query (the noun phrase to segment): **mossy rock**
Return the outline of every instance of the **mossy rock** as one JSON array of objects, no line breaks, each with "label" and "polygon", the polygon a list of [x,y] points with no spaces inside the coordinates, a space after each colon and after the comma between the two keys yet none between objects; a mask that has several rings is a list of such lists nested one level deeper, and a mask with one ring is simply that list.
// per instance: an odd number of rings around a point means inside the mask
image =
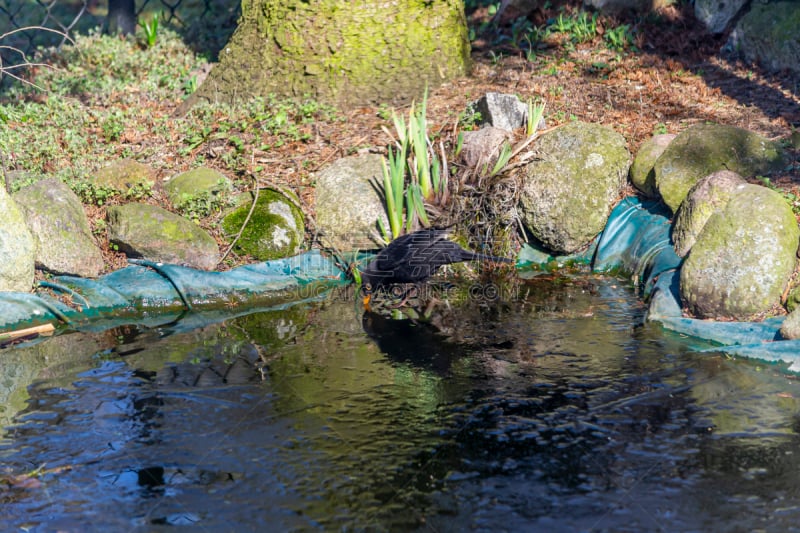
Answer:
[{"label": "mossy rock", "polygon": [[273,189],[261,189],[255,209],[248,221],[247,217],[253,201],[244,204],[223,218],[222,227],[227,236],[232,239],[240,230],[247,220],[246,226],[234,247],[237,251],[251,256],[256,259],[264,261],[295,255],[301,251],[305,232],[303,214],[296,204],[280,192]]},{"label": "mossy rock", "polygon": [[800,307],[800,286],[794,286],[790,291],[787,297],[785,305],[787,310],[791,313]]},{"label": "mossy rock", "polygon": [[134,187],[146,184],[152,185],[154,179],[155,173],[153,169],[146,165],[130,159],[122,159],[113,162],[107,166],[100,169],[94,175],[92,182],[95,186],[111,188],[122,193],[126,193]]},{"label": "mossy rock", "polygon": [[231,179],[216,170],[205,167],[199,167],[179,174],[164,183],[164,189],[171,203],[176,207],[180,207],[193,198],[202,195],[218,195],[231,189]]},{"label": "mossy rock", "polygon": [[724,209],[730,199],[738,189],[746,184],[745,180],[736,173],[724,170],[714,173],[702,179],[692,188],[676,214],[672,229],[672,238],[677,255],[683,257],[688,254],[706,223],[713,213]]},{"label": "mossy rock", "polygon": [[385,226],[389,226],[385,205],[380,193],[382,180],[382,156],[375,154],[361,154],[338,159],[319,172],[315,177],[315,201],[316,223],[324,244],[342,251],[373,249],[377,247],[370,235],[377,229],[377,220],[381,220]]},{"label": "mossy rock", "polygon": [[123,252],[132,257],[140,257],[148,260],[182,265],[205,270],[212,270],[219,262],[219,252],[216,241],[196,224],[189,220],[156,206],[132,203],[123,205],[110,207],[107,212],[109,241]]},{"label": "mossy rock", "polygon": [[683,264],[680,273],[680,293],[682,302],[693,315],[703,318],[732,318],[738,320],[746,320],[757,314],[766,312],[779,302],[783,291],[795,267],[800,231],[790,207],[778,192],[756,185],[746,184],[737,189],[723,209],[711,215]]},{"label": "mossy rock", "polygon": [[0,187],[0,218],[2,222],[0,226],[0,255],[3,259],[0,263],[0,291],[29,291],[34,279],[34,266],[36,247],[34,238],[27,226],[23,212],[12,198],[6,191],[4,187]]},{"label": "mossy rock", "polygon": [[24,214],[26,223],[36,243],[36,266],[53,273],[77,275],[83,277],[97,277],[104,267],[103,256],[94,239],[87,216],[77,195],[63,182],[55,178],[50,178],[21,189],[12,196]]},{"label": "mossy rock", "polygon": [[654,164],[665,150],[669,144],[677,135],[671,134],[661,134],[653,137],[644,142],[639,149],[635,158],[630,168],[629,176],[632,184],[648,198],[658,198],[658,191],[656,187],[655,180]]},{"label": "mossy rock", "polygon": [[678,135],[663,152],[654,165],[656,187],[667,206],[675,213],[693,186],[702,178],[720,170],[729,170],[737,173],[746,178],[759,174],[764,174],[781,169],[785,160],[785,154],[778,144],[752,132],[737,127],[715,124],[700,124],[691,127]]},{"label": "mossy rock", "polygon": [[543,134],[533,146],[535,157],[518,170],[522,182],[519,209],[525,228],[550,251],[560,255],[573,253],[588,245],[604,228],[613,205],[620,197],[630,165],[630,157],[624,137],[607,127],[591,123],[572,122]]}]

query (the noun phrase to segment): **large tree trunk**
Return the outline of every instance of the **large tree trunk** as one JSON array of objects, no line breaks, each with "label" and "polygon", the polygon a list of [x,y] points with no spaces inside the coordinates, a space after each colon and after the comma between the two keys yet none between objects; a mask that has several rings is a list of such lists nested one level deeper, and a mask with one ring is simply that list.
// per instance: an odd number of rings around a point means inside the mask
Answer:
[{"label": "large tree trunk", "polygon": [[426,86],[431,88],[468,72],[469,46],[463,0],[242,0],[242,14],[238,27],[227,46],[219,54],[220,61],[184,108],[199,100],[233,103],[258,95],[308,96],[344,107],[368,103],[402,103],[421,96]]},{"label": "large tree trunk", "polygon": [[104,32],[110,34],[115,34],[119,33],[125,35],[134,34],[137,21],[135,9],[135,0],[109,0],[108,5],[108,14],[104,26]]}]

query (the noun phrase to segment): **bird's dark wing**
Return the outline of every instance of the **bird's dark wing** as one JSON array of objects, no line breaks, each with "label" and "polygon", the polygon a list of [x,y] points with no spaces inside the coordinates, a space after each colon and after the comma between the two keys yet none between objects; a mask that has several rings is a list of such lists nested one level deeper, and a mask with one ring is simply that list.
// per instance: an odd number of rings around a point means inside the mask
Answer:
[{"label": "bird's dark wing", "polygon": [[394,240],[385,248],[381,251],[376,259],[378,268],[383,271],[393,270],[399,265],[425,264],[425,259],[435,254],[435,249],[438,243],[446,241],[449,234],[448,230],[434,229],[425,229],[401,236]]}]

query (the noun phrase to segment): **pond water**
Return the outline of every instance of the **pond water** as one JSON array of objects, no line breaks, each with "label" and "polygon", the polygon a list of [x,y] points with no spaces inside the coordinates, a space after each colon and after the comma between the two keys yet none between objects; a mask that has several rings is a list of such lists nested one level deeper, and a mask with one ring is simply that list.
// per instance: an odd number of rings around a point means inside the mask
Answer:
[{"label": "pond water", "polygon": [[797,382],[772,367],[691,351],[688,340],[643,322],[644,307],[626,282],[606,277],[527,279],[507,295],[475,291],[466,305],[436,304],[429,324],[361,313],[351,298],[335,297],[282,310],[254,313],[191,329],[184,320],[157,327],[129,327],[61,335],[37,344],[0,351],[4,436],[0,450],[0,520],[4,530],[61,531],[149,531],[192,525],[206,531],[368,530],[373,531],[704,531],[797,530],[800,523],[800,450]]}]

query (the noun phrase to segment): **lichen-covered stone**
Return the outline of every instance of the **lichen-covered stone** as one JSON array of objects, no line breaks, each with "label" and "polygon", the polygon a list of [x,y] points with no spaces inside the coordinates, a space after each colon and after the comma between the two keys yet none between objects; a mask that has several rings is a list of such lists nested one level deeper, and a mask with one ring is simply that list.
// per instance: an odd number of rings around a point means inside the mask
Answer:
[{"label": "lichen-covered stone", "polygon": [[778,144],[747,130],[730,126],[715,124],[698,124],[687,129],[676,137],[657,160],[654,166],[656,186],[662,198],[674,214],[693,185],[702,178],[719,170],[730,170],[746,177],[778,170],[782,167],[784,160],[784,153]]},{"label": "lichen-covered stone", "polygon": [[79,198],[68,186],[59,180],[50,178],[21,189],[13,196],[25,216],[26,223],[36,243],[36,266],[56,274],[68,274],[86,277],[97,277],[104,267],[103,256],[92,235],[88,219]]},{"label": "lichen-covered stone", "polygon": [[316,221],[322,243],[343,251],[373,249],[377,247],[371,235],[376,232],[378,218],[382,220],[385,226],[389,225],[385,206],[381,196],[383,179],[382,156],[375,154],[366,154],[346,157],[339,159],[318,173],[316,177],[315,198]]},{"label": "lichen-covered stone", "polygon": [[480,124],[487,124],[495,128],[510,132],[525,125],[527,120],[527,104],[523,103],[516,95],[490,92],[479,99],[470,106],[473,111],[481,114]]},{"label": "lichen-covered stone", "polygon": [[739,20],[731,34],[726,47],[749,62],[755,63],[774,71],[789,69],[796,73],[800,72],[800,31],[800,3],[793,1],[776,1],[774,2],[752,2],[749,11]]},{"label": "lichen-covered stone", "polygon": [[303,215],[298,206],[278,190],[262,189],[255,207],[248,221],[247,217],[253,200],[239,207],[225,217],[222,222],[222,227],[227,236],[231,238],[238,234],[243,225],[247,223],[235,246],[238,251],[249,255],[258,260],[271,260],[295,255],[301,251],[303,243],[305,229]]},{"label": "lichen-covered stone", "polygon": [[422,96],[426,87],[431,88],[468,72],[470,50],[463,2],[459,0],[440,0],[433,2],[410,0],[373,1],[354,3],[343,0],[320,0],[312,2],[298,2],[294,0],[261,0],[242,3],[242,14],[237,28],[229,42],[219,53],[219,61],[200,88],[185,103],[183,110],[196,101],[239,103],[244,99],[271,95],[312,98],[345,107],[373,102],[406,102]]},{"label": "lichen-covered stone", "polygon": [[228,177],[216,170],[205,167],[199,167],[194,169],[181,173],[173,177],[163,184],[164,190],[173,205],[177,207],[183,205],[192,198],[201,195],[216,195],[224,192],[230,189],[232,184]]},{"label": "lichen-covered stone", "polygon": [[595,124],[572,122],[542,135],[533,146],[535,157],[517,171],[522,183],[519,210],[525,227],[545,246],[553,252],[569,254],[585,246],[603,230],[613,204],[620,196],[630,164],[630,156],[623,137],[609,128]]},{"label": "lichen-covered stone", "polygon": [[703,318],[732,318],[742,320],[766,311],[779,302],[782,293],[795,266],[800,230],[790,207],[779,193],[760,186],[747,184],[734,194],[723,209],[711,215],[682,266],[680,277],[680,291],[682,302],[693,315]]},{"label": "lichen-covered stone", "polygon": [[4,187],[0,187],[0,241],[0,291],[30,291],[34,279],[35,243],[33,237],[25,224],[24,215],[16,203],[7,193]]},{"label": "lichen-covered stone", "polygon": [[724,208],[734,193],[746,184],[745,180],[736,173],[728,171],[718,171],[700,180],[690,191],[678,210],[672,229],[672,238],[676,253],[683,258],[690,250],[711,215],[715,212]]},{"label": "lichen-covered stone", "polygon": [[644,142],[639,149],[630,168],[630,179],[632,184],[647,197],[652,198],[659,197],[655,182],[654,164],[669,144],[676,136],[675,134],[660,134],[653,137]]},{"label": "lichen-covered stone", "polygon": [[94,185],[110,188],[123,193],[126,193],[134,187],[153,183],[155,173],[153,169],[146,165],[130,159],[121,159],[113,162],[97,171],[92,180]]},{"label": "lichen-covered stone", "polygon": [[158,207],[145,204],[133,203],[110,207],[107,212],[109,241],[129,256],[142,258],[157,262],[172,263],[200,269],[211,270],[215,268],[219,260],[219,251],[216,241],[196,224],[187,219]]}]

